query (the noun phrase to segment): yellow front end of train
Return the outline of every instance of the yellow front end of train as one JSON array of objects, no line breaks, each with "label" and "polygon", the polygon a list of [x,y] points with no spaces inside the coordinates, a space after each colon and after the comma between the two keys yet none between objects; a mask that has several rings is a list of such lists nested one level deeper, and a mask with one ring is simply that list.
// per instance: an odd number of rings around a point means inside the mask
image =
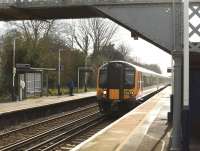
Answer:
[{"label": "yellow front end of train", "polygon": [[110,62],[100,67],[97,80],[97,97],[99,104],[100,110],[104,113],[111,113],[117,111],[126,111],[132,108],[136,102],[135,99],[141,88],[141,83],[139,82],[134,82],[140,80],[139,77],[138,73],[135,69],[135,68],[129,65],[122,62]]}]

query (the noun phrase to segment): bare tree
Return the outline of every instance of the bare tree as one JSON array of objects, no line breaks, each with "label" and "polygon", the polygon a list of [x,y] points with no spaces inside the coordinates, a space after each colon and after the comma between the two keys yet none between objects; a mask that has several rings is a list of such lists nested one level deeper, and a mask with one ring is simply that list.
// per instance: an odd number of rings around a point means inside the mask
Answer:
[{"label": "bare tree", "polygon": [[118,27],[116,24],[105,19],[99,18],[95,18],[87,20],[85,24],[86,24],[85,30],[86,30],[88,34],[92,41],[93,45],[93,53],[94,55],[99,53],[102,49],[110,43],[114,35],[116,34]]},{"label": "bare tree", "polygon": [[75,39],[74,41],[75,35],[75,29],[76,25],[75,22],[71,22],[73,21],[69,22],[69,21],[65,22],[61,21],[63,22],[58,22],[56,26],[56,29],[59,34],[58,36],[65,41],[66,46],[69,48],[74,48],[74,43]]},{"label": "bare tree", "polygon": [[[77,28],[78,32],[75,32],[75,29],[74,32],[74,39],[79,48],[84,52],[85,58],[85,62],[84,66],[86,67],[88,64],[88,54],[90,43],[91,42],[88,35],[88,31],[86,29],[88,28],[85,28],[85,24],[84,24],[83,20],[80,20],[79,25]],[[85,92],[87,92],[88,75],[87,72],[85,72],[84,83]]]},{"label": "bare tree", "polygon": [[80,24],[79,29],[77,33],[75,33],[74,37],[75,41],[79,48],[83,51],[86,56],[88,55],[89,48],[90,42],[90,41],[87,31],[85,29],[83,24]]},{"label": "bare tree", "polygon": [[70,25],[68,23],[67,26],[69,26],[65,29],[69,30],[66,32],[68,38],[70,34],[73,38],[72,38],[77,46],[86,54],[88,54],[89,49],[93,49],[93,54],[97,54],[99,52],[106,46],[110,43],[113,37],[117,31],[118,27],[116,24],[106,19],[98,18],[93,18],[89,19],[82,19],[77,22],[76,27],[74,23]]},{"label": "bare tree", "polygon": [[61,29],[62,34],[66,35],[64,37],[64,38],[68,46],[73,44],[73,46],[77,47],[84,52],[84,54],[88,55],[88,51],[91,50],[93,50],[93,54],[99,54],[97,53],[104,49],[103,48],[111,43],[113,37],[116,33],[118,28],[118,25],[112,22],[107,19],[97,18],[93,18],[89,19],[81,19],[77,21],[69,22],[65,23],[65,25],[62,25],[60,29]]},{"label": "bare tree", "polygon": [[131,50],[129,47],[123,44],[122,44],[120,45],[119,45],[118,49],[120,53],[125,57],[123,58],[127,58],[128,57]]},{"label": "bare tree", "polygon": [[33,20],[29,21],[25,21],[15,22],[10,22],[11,26],[15,26],[17,29],[17,30],[21,32],[24,39],[30,41],[32,43],[33,47],[33,48],[37,46],[39,39],[46,37],[47,37],[54,27],[54,25],[55,21],[53,20],[44,21],[38,20]]}]

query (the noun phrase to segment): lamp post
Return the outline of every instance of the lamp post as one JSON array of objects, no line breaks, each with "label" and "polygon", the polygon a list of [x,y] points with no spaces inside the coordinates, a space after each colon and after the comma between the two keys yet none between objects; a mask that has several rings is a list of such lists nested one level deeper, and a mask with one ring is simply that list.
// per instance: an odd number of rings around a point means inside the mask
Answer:
[{"label": "lamp post", "polygon": [[80,77],[80,69],[79,71],[80,68],[78,66],[78,72],[77,79],[78,77],[77,82],[77,86],[78,84],[77,88],[78,86],[77,91],[79,94],[80,84],[80,80],[79,82],[80,78],[79,75]]},{"label": "lamp post", "polygon": [[13,65],[12,70],[13,68],[12,73],[12,101],[15,101],[16,100],[15,93],[15,79],[16,71],[15,62],[15,58],[16,44],[16,39],[14,39],[13,44],[13,54],[12,61]]},{"label": "lamp post", "polygon": [[186,151],[190,150],[189,149],[190,139],[190,112],[189,95],[189,72],[190,74],[189,66],[190,62],[189,64],[189,0],[184,0],[184,51],[184,58],[183,56],[184,65],[183,74],[184,72],[183,79],[183,103],[182,120],[182,128],[183,136],[182,134],[183,140],[183,144],[182,149]]},{"label": "lamp post", "polygon": [[[85,73],[84,82],[84,92],[87,92],[87,79],[88,75],[86,71]],[[85,57],[85,68],[87,68],[87,54]]]},{"label": "lamp post", "polygon": [[184,107],[188,108],[189,106],[189,0],[184,0],[184,82],[183,99],[183,103]]},{"label": "lamp post", "polygon": [[[85,73],[88,72],[92,72],[93,70],[94,69],[90,66],[80,66],[82,67],[78,67],[78,72],[77,79],[77,83],[78,87],[77,92],[79,92],[80,86],[80,72],[81,70],[85,72]],[[87,87],[86,83],[84,83],[86,87],[87,89]],[[86,81],[85,81],[83,82],[88,82]],[[87,79],[86,78],[86,80],[87,80]]]},{"label": "lamp post", "polygon": [[59,49],[58,52],[58,95],[61,95],[61,89],[60,91],[61,85],[60,77],[61,67],[61,59],[60,55],[61,49]]}]

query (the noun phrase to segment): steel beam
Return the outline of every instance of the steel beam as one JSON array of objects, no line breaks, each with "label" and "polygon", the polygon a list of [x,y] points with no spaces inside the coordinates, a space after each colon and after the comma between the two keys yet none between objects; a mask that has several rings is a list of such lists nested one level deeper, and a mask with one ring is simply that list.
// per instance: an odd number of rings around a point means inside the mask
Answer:
[{"label": "steel beam", "polygon": [[183,36],[183,12],[182,1],[180,0],[174,0],[175,3],[173,5],[173,17],[174,37],[173,35],[174,44],[172,53],[174,62],[174,86],[173,105],[173,125],[171,146],[170,150],[181,150],[182,146],[181,142],[182,140],[182,135],[181,118],[182,108],[182,104],[183,88],[182,90],[183,82]]},{"label": "steel beam", "polygon": [[172,27],[173,29],[172,18],[172,5],[170,4],[139,4],[135,5],[126,5],[114,6],[116,5],[110,6],[100,6],[94,7],[97,9],[107,17],[126,28],[135,33],[139,36],[169,53],[172,49],[174,44],[173,43],[173,34]]}]

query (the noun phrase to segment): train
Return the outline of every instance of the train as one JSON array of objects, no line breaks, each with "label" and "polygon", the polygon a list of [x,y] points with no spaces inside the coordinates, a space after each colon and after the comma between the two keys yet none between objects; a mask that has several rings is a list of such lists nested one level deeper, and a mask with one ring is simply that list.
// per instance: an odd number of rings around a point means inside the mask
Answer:
[{"label": "train", "polygon": [[97,81],[97,98],[99,106],[100,111],[104,114],[111,114],[114,112],[120,112],[118,113],[129,111],[135,106],[139,104],[143,101],[144,96],[146,96],[168,85],[170,80],[169,77],[165,76],[162,75],[146,69],[130,63],[123,61],[111,61],[106,63],[105,63],[101,66],[100,66],[98,70]]}]

